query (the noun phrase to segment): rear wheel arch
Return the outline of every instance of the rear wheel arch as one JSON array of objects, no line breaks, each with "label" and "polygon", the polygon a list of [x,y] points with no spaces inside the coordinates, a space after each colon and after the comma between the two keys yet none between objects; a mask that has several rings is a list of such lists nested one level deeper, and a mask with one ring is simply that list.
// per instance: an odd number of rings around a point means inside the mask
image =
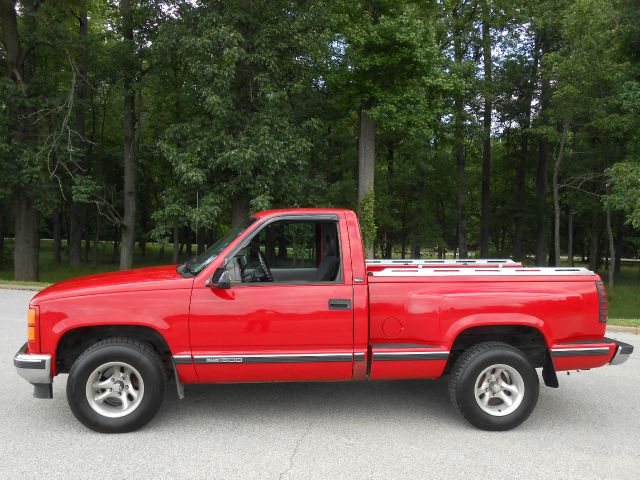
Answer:
[{"label": "rear wheel arch", "polygon": [[548,342],[543,332],[535,326],[519,324],[495,324],[491,325],[475,326],[466,328],[457,333],[451,345],[449,358],[447,364],[446,371],[450,370],[457,360],[464,352],[478,344],[486,342],[501,342],[518,349],[524,353],[534,367],[544,367],[548,353]]}]

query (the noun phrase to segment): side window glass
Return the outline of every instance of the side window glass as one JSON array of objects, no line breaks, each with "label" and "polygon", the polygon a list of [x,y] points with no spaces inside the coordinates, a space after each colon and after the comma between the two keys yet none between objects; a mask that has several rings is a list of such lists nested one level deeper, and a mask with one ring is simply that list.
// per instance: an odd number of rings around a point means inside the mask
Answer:
[{"label": "side window glass", "polygon": [[315,223],[308,223],[298,222],[296,223],[276,223],[267,228],[265,243],[266,248],[265,252],[267,260],[272,268],[313,268],[317,266],[317,258],[316,243],[317,235]]},{"label": "side window glass", "polygon": [[339,257],[339,243],[337,223],[329,221],[290,221],[284,220],[269,224],[259,232],[250,240],[249,244],[235,255],[232,264],[228,266],[233,283],[277,282],[282,283],[308,283],[334,281],[341,279],[341,261]]}]

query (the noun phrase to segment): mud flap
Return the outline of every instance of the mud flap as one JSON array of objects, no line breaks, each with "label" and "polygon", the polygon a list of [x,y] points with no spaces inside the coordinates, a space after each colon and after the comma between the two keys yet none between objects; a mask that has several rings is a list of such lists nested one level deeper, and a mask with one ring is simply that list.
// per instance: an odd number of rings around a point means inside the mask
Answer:
[{"label": "mud flap", "polygon": [[37,384],[33,384],[34,389],[33,394],[34,398],[43,399],[53,399],[52,387],[52,383],[39,383]]},{"label": "mud flap", "polygon": [[542,371],[542,377],[546,386],[552,388],[559,388],[559,383],[553,362],[549,350],[547,349],[545,357],[545,362]]},{"label": "mud flap", "polygon": [[176,383],[177,394],[179,399],[182,400],[184,397],[184,387],[179,378],[176,366],[175,367],[175,362],[172,362],[175,381]]}]

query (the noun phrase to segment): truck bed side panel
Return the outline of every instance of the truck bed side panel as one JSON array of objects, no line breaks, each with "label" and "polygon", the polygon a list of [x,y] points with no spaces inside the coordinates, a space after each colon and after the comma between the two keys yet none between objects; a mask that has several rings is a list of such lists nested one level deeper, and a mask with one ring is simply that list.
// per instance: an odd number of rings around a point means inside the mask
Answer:
[{"label": "truck bed side panel", "polygon": [[[441,359],[427,356],[419,360],[408,360],[382,364],[376,361],[376,353],[382,345],[416,345],[448,352],[459,334],[468,328],[495,325],[518,325],[534,327],[541,332],[549,349],[556,344],[590,338],[602,338],[606,325],[598,322],[598,300],[595,285],[596,276],[552,277],[477,277],[437,278],[369,277],[370,315],[370,341],[374,355],[371,371],[373,378],[432,378],[442,374],[446,362]],[[583,357],[575,359],[580,366],[574,367],[570,356],[556,362],[557,369],[574,368],[587,368],[592,362],[601,365],[609,360],[604,354],[600,359]]]}]

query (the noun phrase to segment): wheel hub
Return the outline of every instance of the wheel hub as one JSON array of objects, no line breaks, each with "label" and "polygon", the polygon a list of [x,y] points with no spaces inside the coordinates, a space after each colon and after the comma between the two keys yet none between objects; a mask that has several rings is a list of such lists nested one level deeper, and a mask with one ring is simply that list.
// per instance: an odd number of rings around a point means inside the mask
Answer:
[{"label": "wheel hub", "polygon": [[495,394],[499,393],[502,389],[502,388],[498,382],[496,381],[491,381],[490,384],[489,388],[492,393]]},{"label": "wheel hub", "polygon": [[86,398],[91,408],[100,415],[111,418],[116,418],[128,415],[139,407],[145,392],[143,378],[137,369],[123,361],[112,361],[99,366],[88,376],[86,386]]},{"label": "wheel hub", "polygon": [[477,403],[481,410],[492,416],[505,416],[515,411],[521,404],[524,398],[525,388],[524,381],[521,374],[513,367],[505,364],[496,364],[488,367],[481,371],[477,378],[475,385],[475,398]]}]

